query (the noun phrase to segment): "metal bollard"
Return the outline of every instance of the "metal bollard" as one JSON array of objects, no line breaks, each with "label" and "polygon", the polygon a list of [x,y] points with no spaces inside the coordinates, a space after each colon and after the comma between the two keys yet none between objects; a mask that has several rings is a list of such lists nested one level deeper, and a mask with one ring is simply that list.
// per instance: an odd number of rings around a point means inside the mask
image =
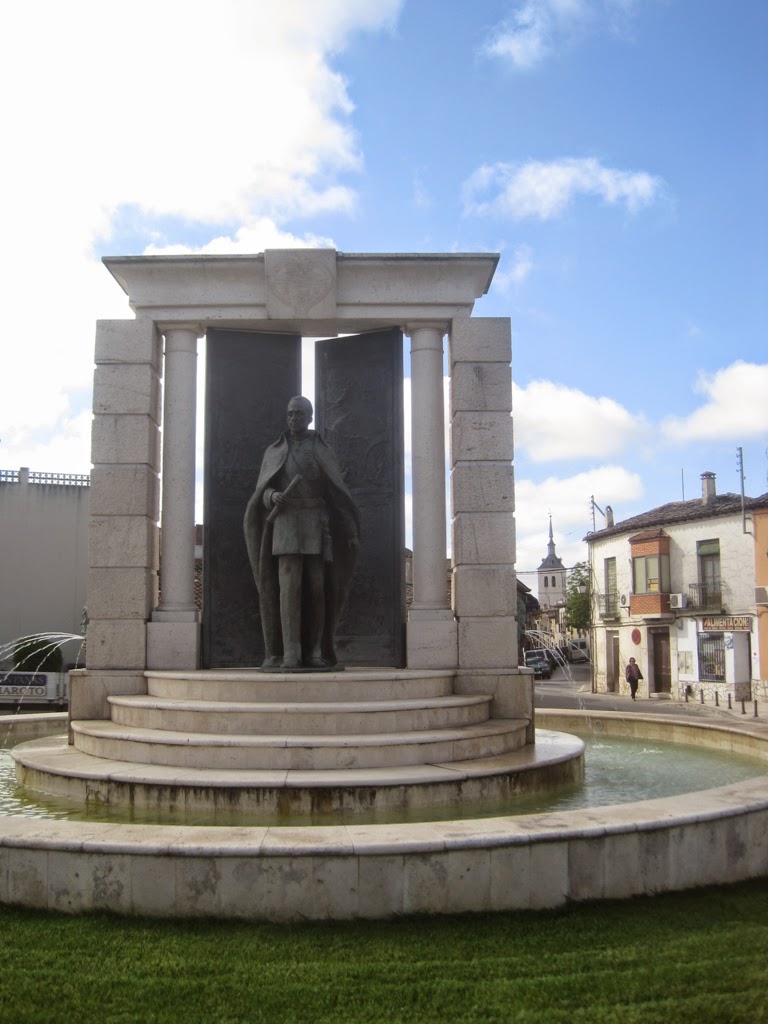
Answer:
[{"label": "metal bollard", "polygon": [[746,714],[745,707],[745,701],[743,698],[741,701],[742,710],[741,713],[744,714]]},{"label": "metal bollard", "polygon": [[700,704],[704,704],[705,701],[703,688],[701,688],[700,693]]},{"label": "metal bollard", "polygon": [[719,708],[719,691],[715,690],[715,706]]},{"label": "metal bollard", "polygon": [[687,686],[684,693],[685,701],[687,704],[689,701],[689,689]]},{"label": "metal bollard", "polygon": [[730,710],[732,708],[731,695],[732,694],[728,693],[727,698],[728,709]]},{"label": "metal bollard", "polygon": [[754,717],[759,717],[758,714],[758,702],[755,698],[754,703]]}]

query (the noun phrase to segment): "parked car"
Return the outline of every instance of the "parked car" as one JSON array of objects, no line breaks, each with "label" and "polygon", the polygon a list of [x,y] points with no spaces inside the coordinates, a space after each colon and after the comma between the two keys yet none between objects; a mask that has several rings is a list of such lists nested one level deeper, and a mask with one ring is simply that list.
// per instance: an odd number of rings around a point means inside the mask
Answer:
[{"label": "parked car", "polygon": [[543,649],[546,656],[553,671],[561,667],[565,664],[565,657],[561,649],[557,647],[548,647]]},{"label": "parked car", "polygon": [[536,649],[524,652],[524,663],[527,667],[534,668],[534,679],[543,678],[547,679],[551,678],[552,670],[549,660],[544,649]]},{"label": "parked car", "polygon": [[566,647],[566,651],[567,657],[570,662],[584,662],[589,661],[589,653],[586,639],[574,639],[569,641]]}]

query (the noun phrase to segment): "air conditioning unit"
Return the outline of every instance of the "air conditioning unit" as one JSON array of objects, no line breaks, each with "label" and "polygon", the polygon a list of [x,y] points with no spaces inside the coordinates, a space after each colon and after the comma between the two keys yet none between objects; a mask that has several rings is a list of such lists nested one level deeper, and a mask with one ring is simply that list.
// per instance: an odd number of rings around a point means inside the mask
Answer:
[{"label": "air conditioning unit", "polygon": [[687,603],[687,595],[680,593],[674,594],[670,594],[670,609],[682,609],[686,607]]},{"label": "air conditioning unit", "polygon": [[754,599],[756,605],[768,605],[768,587],[764,586],[755,587],[755,595]]}]

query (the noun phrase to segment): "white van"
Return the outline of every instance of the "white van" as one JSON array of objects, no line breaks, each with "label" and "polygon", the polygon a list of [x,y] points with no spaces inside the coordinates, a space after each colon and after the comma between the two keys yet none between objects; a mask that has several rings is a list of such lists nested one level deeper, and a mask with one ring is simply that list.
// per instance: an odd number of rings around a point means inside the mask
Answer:
[{"label": "white van", "polygon": [[568,642],[566,649],[566,653],[567,657],[570,662],[584,662],[589,661],[589,651],[586,639],[573,639]]}]

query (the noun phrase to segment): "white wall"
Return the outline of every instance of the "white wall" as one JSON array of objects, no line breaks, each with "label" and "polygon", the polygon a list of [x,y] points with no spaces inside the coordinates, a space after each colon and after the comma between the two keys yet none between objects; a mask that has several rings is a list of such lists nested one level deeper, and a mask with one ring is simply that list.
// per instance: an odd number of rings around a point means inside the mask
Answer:
[{"label": "white wall", "polygon": [[[30,633],[58,631],[80,633],[82,616],[86,601],[88,544],[89,486],[27,482],[27,471],[21,470],[18,481],[0,480],[0,645]],[[65,660],[74,659],[79,645],[70,645],[64,650]]]}]

